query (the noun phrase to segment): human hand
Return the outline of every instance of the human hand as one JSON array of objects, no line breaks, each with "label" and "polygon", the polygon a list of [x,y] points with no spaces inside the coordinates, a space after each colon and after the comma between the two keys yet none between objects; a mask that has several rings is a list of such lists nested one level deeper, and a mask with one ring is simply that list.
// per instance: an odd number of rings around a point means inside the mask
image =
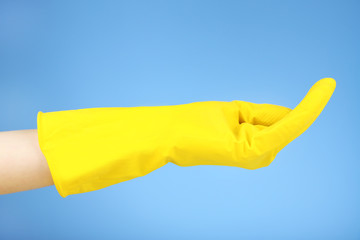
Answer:
[{"label": "human hand", "polygon": [[329,100],[336,86],[335,79],[325,78],[314,84],[306,96],[294,110],[285,107],[269,104],[258,104],[235,100],[231,102],[197,102],[189,104],[180,105],[173,123],[173,131],[176,140],[170,153],[170,161],[181,166],[208,165],[217,165],[234,166],[249,169],[255,169],[267,166],[272,162],[278,152],[300,135],[314,122]]}]

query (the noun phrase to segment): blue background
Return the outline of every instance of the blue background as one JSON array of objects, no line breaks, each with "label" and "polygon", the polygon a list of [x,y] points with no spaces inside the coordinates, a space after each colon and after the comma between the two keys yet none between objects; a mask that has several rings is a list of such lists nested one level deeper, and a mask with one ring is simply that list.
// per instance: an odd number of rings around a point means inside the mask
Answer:
[{"label": "blue background", "polygon": [[201,166],[184,168],[169,164],[145,176],[97,191],[61,198],[54,186],[23,192],[0,196],[0,239],[82,239],[86,238],[131,239],[360,239],[360,191],[359,132],[360,16],[360,5],[357,1],[31,1],[0,1],[0,131],[36,128],[36,115],[38,111],[52,111],[96,107],[122,107],[168,105],[211,100],[230,101],[235,99],[259,103],[271,103],[294,108],[314,82],[325,77],[332,77],[337,80],[337,87],[331,100],[315,123],[302,135],[282,150],[270,166],[255,171],[225,166]]}]

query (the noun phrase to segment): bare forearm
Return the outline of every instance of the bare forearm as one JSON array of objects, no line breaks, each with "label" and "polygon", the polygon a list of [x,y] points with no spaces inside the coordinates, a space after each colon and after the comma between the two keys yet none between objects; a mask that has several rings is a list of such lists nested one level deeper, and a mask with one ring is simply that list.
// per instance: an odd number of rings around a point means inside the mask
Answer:
[{"label": "bare forearm", "polygon": [[36,129],[31,129],[27,130],[21,130],[0,132],[0,194],[5,194],[28,190],[53,185],[53,182],[47,162],[39,147],[37,131]]}]

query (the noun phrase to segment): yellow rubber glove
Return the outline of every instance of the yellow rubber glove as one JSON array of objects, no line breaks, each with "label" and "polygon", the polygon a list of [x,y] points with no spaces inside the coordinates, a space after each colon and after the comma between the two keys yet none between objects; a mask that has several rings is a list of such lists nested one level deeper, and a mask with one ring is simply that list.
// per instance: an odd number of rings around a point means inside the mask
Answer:
[{"label": "yellow rubber glove", "polygon": [[37,121],[40,147],[47,160],[56,188],[62,197],[74,194],[92,191],[148,174],[170,162],[182,166],[207,165],[219,165],[232,166],[250,169],[255,169],[267,166],[272,162],[278,152],[307,129],[315,120],[328,102],[335,88],[335,80],[327,77],[317,82],[298,106],[293,110],[280,106],[268,104],[258,104],[235,100],[230,102],[215,101],[197,102],[180,105],[162,106],[96,108],[51,112],[46,113],[38,112]]}]

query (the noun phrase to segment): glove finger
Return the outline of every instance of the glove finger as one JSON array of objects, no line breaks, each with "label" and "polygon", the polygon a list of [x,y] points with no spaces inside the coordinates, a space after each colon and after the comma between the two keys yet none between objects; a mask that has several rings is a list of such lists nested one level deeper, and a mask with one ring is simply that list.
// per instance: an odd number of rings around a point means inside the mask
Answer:
[{"label": "glove finger", "polygon": [[237,104],[239,113],[239,123],[249,123],[255,125],[271,126],[287,115],[292,109],[286,107],[277,105],[269,104],[260,104],[254,103],[235,100],[235,104]]},{"label": "glove finger", "polygon": [[335,90],[336,84],[335,80],[331,78],[324,78],[315,83],[301,102],[297,105],[295,109],[290,112],[282,119],[271,126],[260,131],[252,139],[257,151],[263,152],[270,151],[273,149],[280,150],[304,132],[316,119],[322,111],[332,95],[333,91]]}]

